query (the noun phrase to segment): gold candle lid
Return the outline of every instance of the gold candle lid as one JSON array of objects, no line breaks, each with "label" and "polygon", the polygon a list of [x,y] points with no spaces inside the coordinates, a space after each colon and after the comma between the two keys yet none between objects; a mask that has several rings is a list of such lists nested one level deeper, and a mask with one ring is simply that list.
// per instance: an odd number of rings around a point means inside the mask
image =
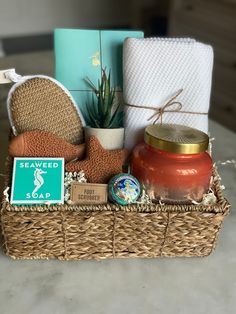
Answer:
[{"label": "gold candle lid", "polygon": [[181,125],[173,124],[163,124],[161,125],[149,125],[145,130],[145,142],[153,147],[166,151],[173,153],[182,154],[194,154],[203,152],[207,150],[209,142],[209,138],[208,135],[201,131],[194,128],[189,127]]}]

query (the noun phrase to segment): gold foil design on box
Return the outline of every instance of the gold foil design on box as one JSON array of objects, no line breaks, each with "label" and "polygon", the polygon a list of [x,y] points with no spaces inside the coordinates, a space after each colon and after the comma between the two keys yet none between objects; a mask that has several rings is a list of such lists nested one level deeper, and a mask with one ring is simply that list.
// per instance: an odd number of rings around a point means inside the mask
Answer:
[{"label": "gold foil design on box", "polygon": [[90,57],[92,60],[92,65],[97,67],[98,66],[102,65],[101,64],[100,59],[100,53],[98,50],[94,55]]}]

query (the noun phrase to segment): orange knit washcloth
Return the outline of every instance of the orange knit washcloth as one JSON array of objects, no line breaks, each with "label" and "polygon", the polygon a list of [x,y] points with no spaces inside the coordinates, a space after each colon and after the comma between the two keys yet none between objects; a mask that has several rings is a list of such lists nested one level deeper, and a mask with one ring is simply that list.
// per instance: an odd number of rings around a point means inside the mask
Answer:
[{"label": "orange knit washcloth", "polygon": [[17,136],[12,139],[9,145],[9,152],[10,156],[17,157],[60,157],[65,158],[66,163],[67,162],[77,158],[80,159],[83,157],[85,150],[85,144],[75,145],[68,143],[63,139],[49,132],[43,131],[29,131],[21,134]]},{"label": "orange knit washcloth", "polygon": [[85,160],[78,161],[70,163],[66,165],[66,170],[70,172],[78,172],[83,170],[87,179],[91,183],[107,183],[110,178],[119,173],[123,172],[122,167],[128,157],[129,152],[125,149],[117,150],[107,150],[102,147],[99,141],[95,136],[92,136],[88,139],[86,151],[87,156]]}]

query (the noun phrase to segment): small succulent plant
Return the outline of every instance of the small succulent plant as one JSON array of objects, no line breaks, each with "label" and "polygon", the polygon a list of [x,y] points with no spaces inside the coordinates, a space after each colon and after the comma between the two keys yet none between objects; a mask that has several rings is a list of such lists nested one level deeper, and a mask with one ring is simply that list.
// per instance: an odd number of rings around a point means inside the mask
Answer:
[{"label": "small succulent plant", "polygon": [[116,101],[115,96],[115,88],[111,86],[111,75],[110,70],[107,76],[106,69],[102,69],[102,75],[101,80],[98,80],[98,88],[93,84],[89,78],[85,79],[88,84],[92,89],[94,93],[92,96],[91,102],[86,104],[86,111],[84,115],[85,120],[88,126],[94,128],[118,128],[123,127],[123,111],[121,111],[121,105]]}]

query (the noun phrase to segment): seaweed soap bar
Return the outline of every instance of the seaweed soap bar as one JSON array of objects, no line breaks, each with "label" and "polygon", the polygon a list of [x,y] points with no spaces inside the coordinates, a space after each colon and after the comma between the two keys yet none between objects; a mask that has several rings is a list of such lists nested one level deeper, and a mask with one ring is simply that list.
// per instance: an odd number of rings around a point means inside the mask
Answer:
[{"label": "seaweed soap bar", "polygon": [[11,197],[11,204],[64,204],[64,158],[15,158],[14,161],[12,182]]}]

